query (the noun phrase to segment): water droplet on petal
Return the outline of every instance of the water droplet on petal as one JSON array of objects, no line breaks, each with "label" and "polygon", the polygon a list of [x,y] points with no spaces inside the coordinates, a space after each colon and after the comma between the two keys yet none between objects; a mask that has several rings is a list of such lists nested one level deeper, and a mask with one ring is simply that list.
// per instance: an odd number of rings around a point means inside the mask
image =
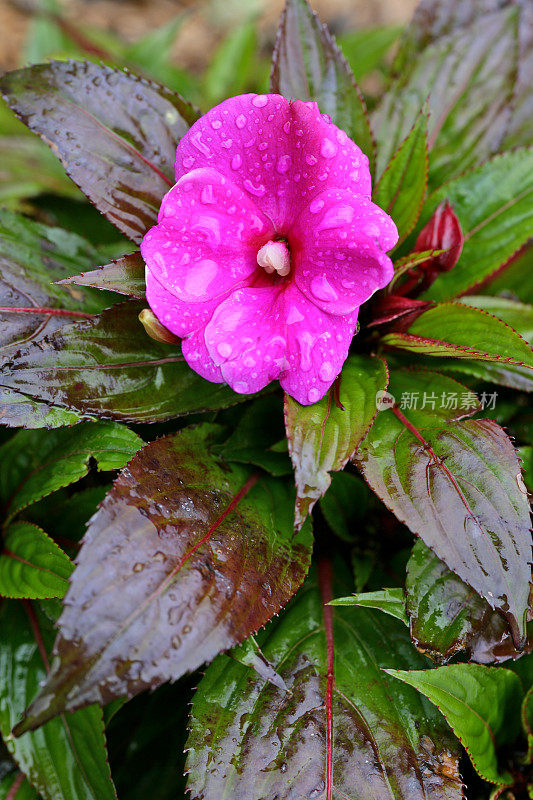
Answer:
[{"label": "water droplet on petal", "polygon": [[183,165],[186,169],[191,169],[193,166],[195,162],[194,158],[190,156],[185,156],[182,161]]},{"label": "water droplet on petal", "polygon": [[326,361],[320,366],[319,371],[319,377],[325,382],[329,381],[333,378],[334,374],[334,369],[331,363]]},{"label": "water droplet on petal", "polygon": [[324,302],[330,302],[338,300],[338,294],[328,280],[325,275],[315,276],[312,280],[310,288],[311,292],[315,298]]},{"label": "water droplet on petal", "polygon": [[226,342],[222,342],[217,345],[217,350],[219,354],[222,358],[229,358],[232,352],[232,346]]},{"label": "water droplet on petal", "polygon": [[266,187],[262,184],[256,187],[252,183],[248,178],[243,183],[244,188],[249,192],[255,196],[260,197],[264,195],[266,191]]},{"label": "water droplet on petal", "polygon": [[236,119],[236,125],[239,129],[243,129],[245,127],[246,123],[246,118],[244,114],[240,114]]},{"label": "water droplet on petal", "polygon": [[252,99],[252,104],[256,107],[260,108],[266,106],[268,101],[268,97],[264,95],[258,95]]},{"label": "water droplet on petal", "polygon": [[309,209],[311,213],[315,214],[319,212],[324,206],[324,201],[320,199],[314,199],[310,204]]},{"label": "water droplet on petal", "polygon": [[237,170],[241,167],[242,163],[242,159],[240,155],[241,154],[235,154],[232,159],[231,164],[232,169]]},{"label": "water droplet on petal", "polygon": [[215,202],[213,188],[212,184],[207,184],[202,188],[201,192],[200,199],[203,204],[212,204]]},{"label": "water droplet on petal", "polygon": [[320,398],[320,392],[319,390],[315,388],[311,388],[308,393],[308,399],[310,403],[314,403],[318,401]]},{"label": "water droplet on petal", "polygon": [[218,130],[216,129],[220,129],[222,125],[222,121],[220,120],[213,120],[211,124],[213,129]]},{"label": "water droplet on petal", "polygon": [[277,171],[281,174],[286,173],[290,169],[291,163],[291,157],[288,155],[282,155],[278,160],[276,167]]}]

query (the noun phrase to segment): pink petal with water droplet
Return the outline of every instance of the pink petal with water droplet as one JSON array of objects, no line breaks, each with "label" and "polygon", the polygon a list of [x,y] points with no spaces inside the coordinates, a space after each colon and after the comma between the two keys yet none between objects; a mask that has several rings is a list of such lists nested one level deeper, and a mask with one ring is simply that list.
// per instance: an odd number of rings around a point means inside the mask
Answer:
[{"label": "pink petal with water droplet", "polygon": [[301,319],[295,318],[295,322],[286,325],[287,353],[287,364],[279,378],[282,388],[301,404],[308,405],[316,402],[324,396],[340,372],[348,354],[349,347],[354,334],[357,320],[358,310],[343,316],[334,316],[321,311],[302,294],[294,284],[284,292],[284,304],[289,313],[291,308],[296,308]]},{"label": "pink petal with water droplet", "polygon": [[183,337],[199,329],[203,329],[211,317],[214,311],[221,301],[229,292],[222,296],[213,298],[203,303],[187,303],[180,300],[163,286],[157,279],[151,271],[146,269],[146,295],[149,306],[162,324],[178,337]]},{"label": "pink petal with water droplet", "polygon": [[370,198],[371,182],[367,157],[347,135],[321,115],[315,103],[291,102],[279,95],[260,95],[248,94],[228,99],[208,112],[196,122],[178,144],[175,166],[176,180],[197,167],[213,167],[237,183],[273,222],[280,232],[286,233],[299,210],[328,186],[337,186]]},{"label": "pink petal with water droplet", "polygon": [[393,248],[398,239],[397,229],[390,217],[370,200],[339,189],[328,189],[312,201],[301,213],[292,230],[291,240],[295,283],[314,304],[328,313],[338,315],[350,313],[371,297],[375,291],[387,285],[393,277],[394,272],[391,260],[383,251]]},{"label": "pink petal with water droplet", "polygon": [[226,292],[250,276],[258,267],[256,258],[258,249],[273,231],[270,221],[257,209],[252,201],[243,191],[224,176],[212,169],[198,169],[187,174],[164,197],[159,214],[159,223],[151,229],[142,241],[141,252],[149,270],[168,291],[184,302],[201,303]]},{"label": "pink petal with water droplet", "polygon": [[196,331],[182,341],[182,353],[189,366],[202,377],[207,380],[216,383],[220,383],[224,382],[224,378],[219,367],[211,359],[207,351],[204,335],[204,329]]},{"label": "pink petal with water droplet", "polygon": [[238,393],[252,393],[260,390],[278,376],[285,363],[286,341],[284,337],[284,307],[282,297],[283,292],[279,286],[268,285],[258,288],[243,288],[232,293],[215,311],[205,330],[205,341],[210,358],[219,367],[226,382]]}]

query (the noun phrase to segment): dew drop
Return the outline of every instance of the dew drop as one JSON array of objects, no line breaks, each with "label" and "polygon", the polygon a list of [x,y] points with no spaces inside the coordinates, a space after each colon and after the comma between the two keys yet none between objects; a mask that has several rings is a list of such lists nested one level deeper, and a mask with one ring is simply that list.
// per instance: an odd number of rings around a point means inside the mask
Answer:
[{"label": "dew drop", "polygon": [[252,183],[248,178],[243,183],[244,188],[252,194],[258,197],[260,197],[264,195],[266,191],[265,185],[261,184],[256,187]]},{"label": "dew drop", "polygon": [[258,95],[252,99],[252,103],[255,107],[260,108],[266,106],[268,101],[268,97],[264,95]]},{"label": "dew drop", "polygon": [[324,302],[333,302],[338,300],[338,294],[328,280],[325,275],[315,276],[312,280],[310,288],[311,292],[315,298]]},{"label": "dew drop", "polygon": [[220,120],[213,120],[211,124],[213,129],[217,130],[221,128],[222,124],[222,121]]},{"label": "dew drop", "polygon": [[187,157],[184,157],[182,162],[184,167],[187,169],[191,169],[193,166],[195,162],[194,158],[190,156],[185,156]]},{"label": "dew drop", "polygon": [[240,114],[236,119],[236,124],[237,128],[242,129],[245,127],[246,123],[246,117],[242,114]]},{"label": "dew drop", "polygon": [[291,157],[288,155],[282,155],[278,160],[276,167],[278,173],[283,174],[287,172],[290,168],[291,164]]},{"label": "dew drop", "polygon": [[337,153],[338,148],[336,144],[328,138],[324,138],[321,144],[321,148],[320,152],[323,157],[329,159],[334,158]]},{"label": "dew drop", "polygon": [[217,345],[217,350],[219,354],[222,358],[227,358],[231,355],[232,351],[232,346],[226,342],[222,342]]},{"label": "dew drop", "polygon": [[326,382],[331,380],[333,376],[334,371],[333,367],[331,363],[326,361],[320,366],[319,371],[319,376],[322,380]]},{"label": "dew drop", "polygon": [[232,159],[231,164],[231,166],[233,170],[237,170],[241,167],[242,163],[242,159],[240,155],[241,154],[235,154]]},{"label": "dew drop", "polygon": [[311,388],[308,393],[308,399],[310,403],[314,403],[318,401],[320,398],[320,392],[319,390],[315,388]]},{"label": "dew drop", "polygon": [[213,188],[212,184],[207,184],[202,188],[200,198],[201,202],[206,205],[215,203]]},{"label": "dew drop", "polygon": [[320,199],[314,199],[310,204],[309,209],[312,214],[315,214],[319,212],[324,206],[324,201]]},{"label": "dew drop", "polygon": [[134,565],[133,570],[136,574],[137,573],[141,572],[144,568],[145,565],[139,562]]}]

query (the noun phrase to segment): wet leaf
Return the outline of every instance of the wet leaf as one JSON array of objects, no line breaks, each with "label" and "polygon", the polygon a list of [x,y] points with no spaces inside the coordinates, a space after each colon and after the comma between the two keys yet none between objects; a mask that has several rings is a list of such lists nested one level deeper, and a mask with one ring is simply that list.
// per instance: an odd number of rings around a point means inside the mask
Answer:
[{"label": "wet leaf", "polygon": [[255,670],[260,677],[285,691],[289,691],[284,681],[278,673],[274,669],[262,652],[254,636],[250,636],[239,645],[233,648],[227,654],[240,663]]},{"label": "wet leaf", "polygon": [[[62,288],[53,285],[52,281],[60,279],[76,270],[88,268],[100,259],[98,251],[84,239],[68,231],[37,223],[15,213],[0,209],[0,308],[9,309],[21,308],[29,311],[0,311],[0,359],[5,359],[17,349],[54,331],[65,324],[72,323],[79,313],[82,318],[87,314],[98,312],[106,305],[106,296],[99,298],[96,293],[84,292],[75,288]],[[33,308],[49,308],[68,312],[63,315],[29,312]]]},{"label": "wet leaf", "polygon": [[328,472],[342,470],[367,432],[376,413],[376,394],[386,389],[388,376],[386,364],[382,359],[351,355],[345,363],[340,377],[339,406],[334,396],[335,387],[319,402],[309,406],[302,406],[286,394],[285,401],[285,416],[287,437],[294,470],[297,493],[295,513],[295,527],[299,529],[319,498],[325,494],[332,479]]},{"label": "wet leaf", "polygon": [[54,492],[77,481],[87,474],[93,462],[102,471],[119,469],[126,465],[143,444],[142,439],[125,426],[113,423],[89,423],[69,429],[65,428],[54,431],[20,431],[10,438],[0,449],[0,462],[11,465],[9,471],[4,471],[0,477],[0,497],[7,521],[29,505]]},{"label": "wet leaf", "polygon": [[492,669],[484,666],[471,664],[455,664],[428,670],[410,671],[387,669],[387,673],[415,688],[437,706],[465,747],[477,772],[487,781],[498,784],[514,782],[510,774],[498,765],[497,748],[514,740],[518,734],[520,722],[517,710],[522,702],[523,692],[518,677],[511,671],[504,669]]},{"label": "wet leaf", "polygon": [[338,606],[356,606],[379,609],[385,613],[400,620],[407,626],[408,622],[406,614],[404,590],[401,588],[387,588],[380,590],[357,594],[332,600],[329,605]]},{"label": "wet leaf", "polygon": [[230,467],[214,459],[210,451],[211,441],[221,434],[218,426],[205,425],[154,441],[141,450],[122,472],[88,528],[59,623],[60,632],[54,647],[54,665],[45,687],[33,703],[16,734],[39,725],[66,708],[72,710],[93,702],[106,703],[117,697],[133,695],[189,672],[236,644],[258,629],[291,598],[307,572],[311,549],[310,527],[293,536],[291,493],[286,481],[274,481],[238,466]]},{"label": "wet leaf", "polygon": [[487,380],[525,391],[533,391],[533,349],[513,328],[485,311],[459,303],[441,303],[417,316],[405,333],[387,333],[382,340],[386,346],[436,358],[454,359],[453,368],[461,372],[465,360],[465,371],[470,372],[469,362],[473,361],[482,366],[480,373]]},{"label": "wet leaf", "polygon": [[423,210],[421,220],[422,224],[427,222],[439,204],[446,199],[451,203],[460,223],[464,236],[464,246],[459,260],[451,271],[440,275],[424,295],[424,299],[444,300],[462,294],[488,277],[509,260],[533,235],[533,219],[530,212],[533,195],[533,147],[521,149],[498,156],[446,184],[432,194]]},{"label": "wet leaf", "polygon": [[[248,400],[250,396],[239,395],[223,384],[212,384],[201,378],[184,362],[179,347],[159,343],[147,336],[137,317],[144,304],[140,301],[130,301],[110,308],[94,319],[66,326],[52,336],[21,351],[0,369],[0,398],[4,424],[31,427],[34,423],[32,404],[27,398],[75,411],[84,416],[96,415],[103,418],[134,422],[158,422],[194,412],[226,407]],[[37,416],[36,423],[40,427],[42,422]]]},{"label": "wet leaf", "polygon": [[53,61],[5,74],[0,80],[0,90],[5,100],[20,119],[46,142],[60,159],[68,174],[100,211],[123,233],[137,243],[156,220],[162,197],[174,183],[173,171],[176,145],[197,116],[192,108],[176,94],[148,80],[118,69],[86,61]]},{"label": "wet leaf", "polygon": [[4,533],[0,553],[0,595],[11,598],[28,598],[33,599],[62,598],[68,589],[68,580],[73,568],[69,558],[51,538],[40,528],[28,522],[13,522]]},{"label": "wet leaf", "polygon": [[[427,113],[422,111],[408,135],[395,152],[373,192],[373,200],[390,215],[396,224],[399,234],[399,242],[402,242],[415,225],[420,213],[426,192],[428,168],[427,127]],[[438,245],[429,245],[426,249],[437,249]]]},{"label": "wet leaf", "polygon": [[336,125],[347,133],[359,146],[369,159],[372,171],[375,152],[375,146],[364,100],[349,65],[339,49],[334,38],[312,10],[306,0],[286,0],[285,8],[281,18],[274,54],[271,77],[271,91],[282,94],[288,98],[316,101],[322,112],[327,113]]},{"label": "wet leaf", "polygon": [[455,653],[468,649],[477,635],[483,632],[493,612],[487,602],[443,563],[420,539],[415,544],[407,566],[406,590],[406,609],[409,620],[411,636],[418,649],[441,663],[448,661]]},{"label": "wet leaf", "polygon": [[[380,412],[356,456],[356,461],[370,486],[396,516],[417,535],[463,580],[485,598],[492,608],[499,608],[508,619],[516,646],[524,641],[531,572],[531,536],[528,505],[517,455],[508,437],[500,426],[488,419],[459,420],[480,408],[470,393],[446,387],[444,378],[434,373],[430,386],[427,381],[429,373],[398,373],[391,376],[390,390],[404,407]],[[414,394],[421,404],[409,404]]]},{"label": "wet leaf", "polygon": [[[34,733],[29,733],[16,740],[9,736],[12,727],[46,675],[46,667],[43,659],[53,638],[53,626],[37,606],[29,602],[3,601],[0,607],[0,729],[8,748],[18,765],[45,800],[117,800],[108,766],[101,710],[93,707],[53,720]],[[36,640],[36,630],[42,642]]]},{"label": "wet leaf", "polygon": [[502,320],[511,327],[531,345],[533,345],[533,305],[516,301],[505,297],[495,297],[480,295],[468,295],[467,297],[458,299],[458,301],[472,307],[478,308]]},{"label": "wet leaf", "polygon": [[[438,712],[412,691],[399,691],[380,667],[416,667],[427,663],[410,644],[407,630],[400,622],[370,609],[323,606],[333,591],[327,568],[321,567],[321,592],[313,574],[285,611],[259,635],[263,652],[287,684],[289,692],[278,689],[226,656],[220,656],[208,669],[197,690],[193,704],[187,768],[192,799],[217,800],[222,797],[237,797],[246,800],[273,800],[291,794],[296,798],[324,798],[329,797],[421,800],[428,797],[453,800],[463,797],[455,744]],[[347,588],[336,583],[335,591]]]},{"label": "wet leaf", "polygon": [[409,63],[411,68],[403,69],[373,116],[373,124],[378,138],[378,177],[382,174],[393,153],[412,127],[421,107],[429,100],[429,178],[431,186],[439,186],[445,180],[480,162],[495,152],[500,144],[509,123],[517,65],[517,11],[513,8],[482,16],[466,28],[454,31],[430,45]]},{"label": "wet leaf", "polygon": [[62,285],[69,285],[88,286],[111,291],[139,299],[144,298],[146,294],[145,277],[145,265],[139,250],[119,258],[97,269],[86,272],[66,278],[58,282]]}]

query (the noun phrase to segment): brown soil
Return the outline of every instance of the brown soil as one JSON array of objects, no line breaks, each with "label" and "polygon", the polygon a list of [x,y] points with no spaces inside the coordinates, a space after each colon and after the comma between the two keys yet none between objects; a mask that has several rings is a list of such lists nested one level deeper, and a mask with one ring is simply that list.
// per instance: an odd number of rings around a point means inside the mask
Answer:
[{"label": "brown soil", "polygon": [[[61,4],[65,18],[78,26],[95,26],[115,33],[125,40],[131,42],[183,12],[188,12],[176,40],[174,58],[177,65],[195,71],[201,71],[209,61],[214,50],[226,31],[245,17],[256,18],[265,43],[273,40],[277,23],[284,0],[62,0]],[[311,0],[313,6],[335,32],[385,23],[400,23],[408,20],[416,4],[416,0]],[[22,65],[24,40],[29,23],[39,7],[39,0],[0,0],[0,72]]]}]

